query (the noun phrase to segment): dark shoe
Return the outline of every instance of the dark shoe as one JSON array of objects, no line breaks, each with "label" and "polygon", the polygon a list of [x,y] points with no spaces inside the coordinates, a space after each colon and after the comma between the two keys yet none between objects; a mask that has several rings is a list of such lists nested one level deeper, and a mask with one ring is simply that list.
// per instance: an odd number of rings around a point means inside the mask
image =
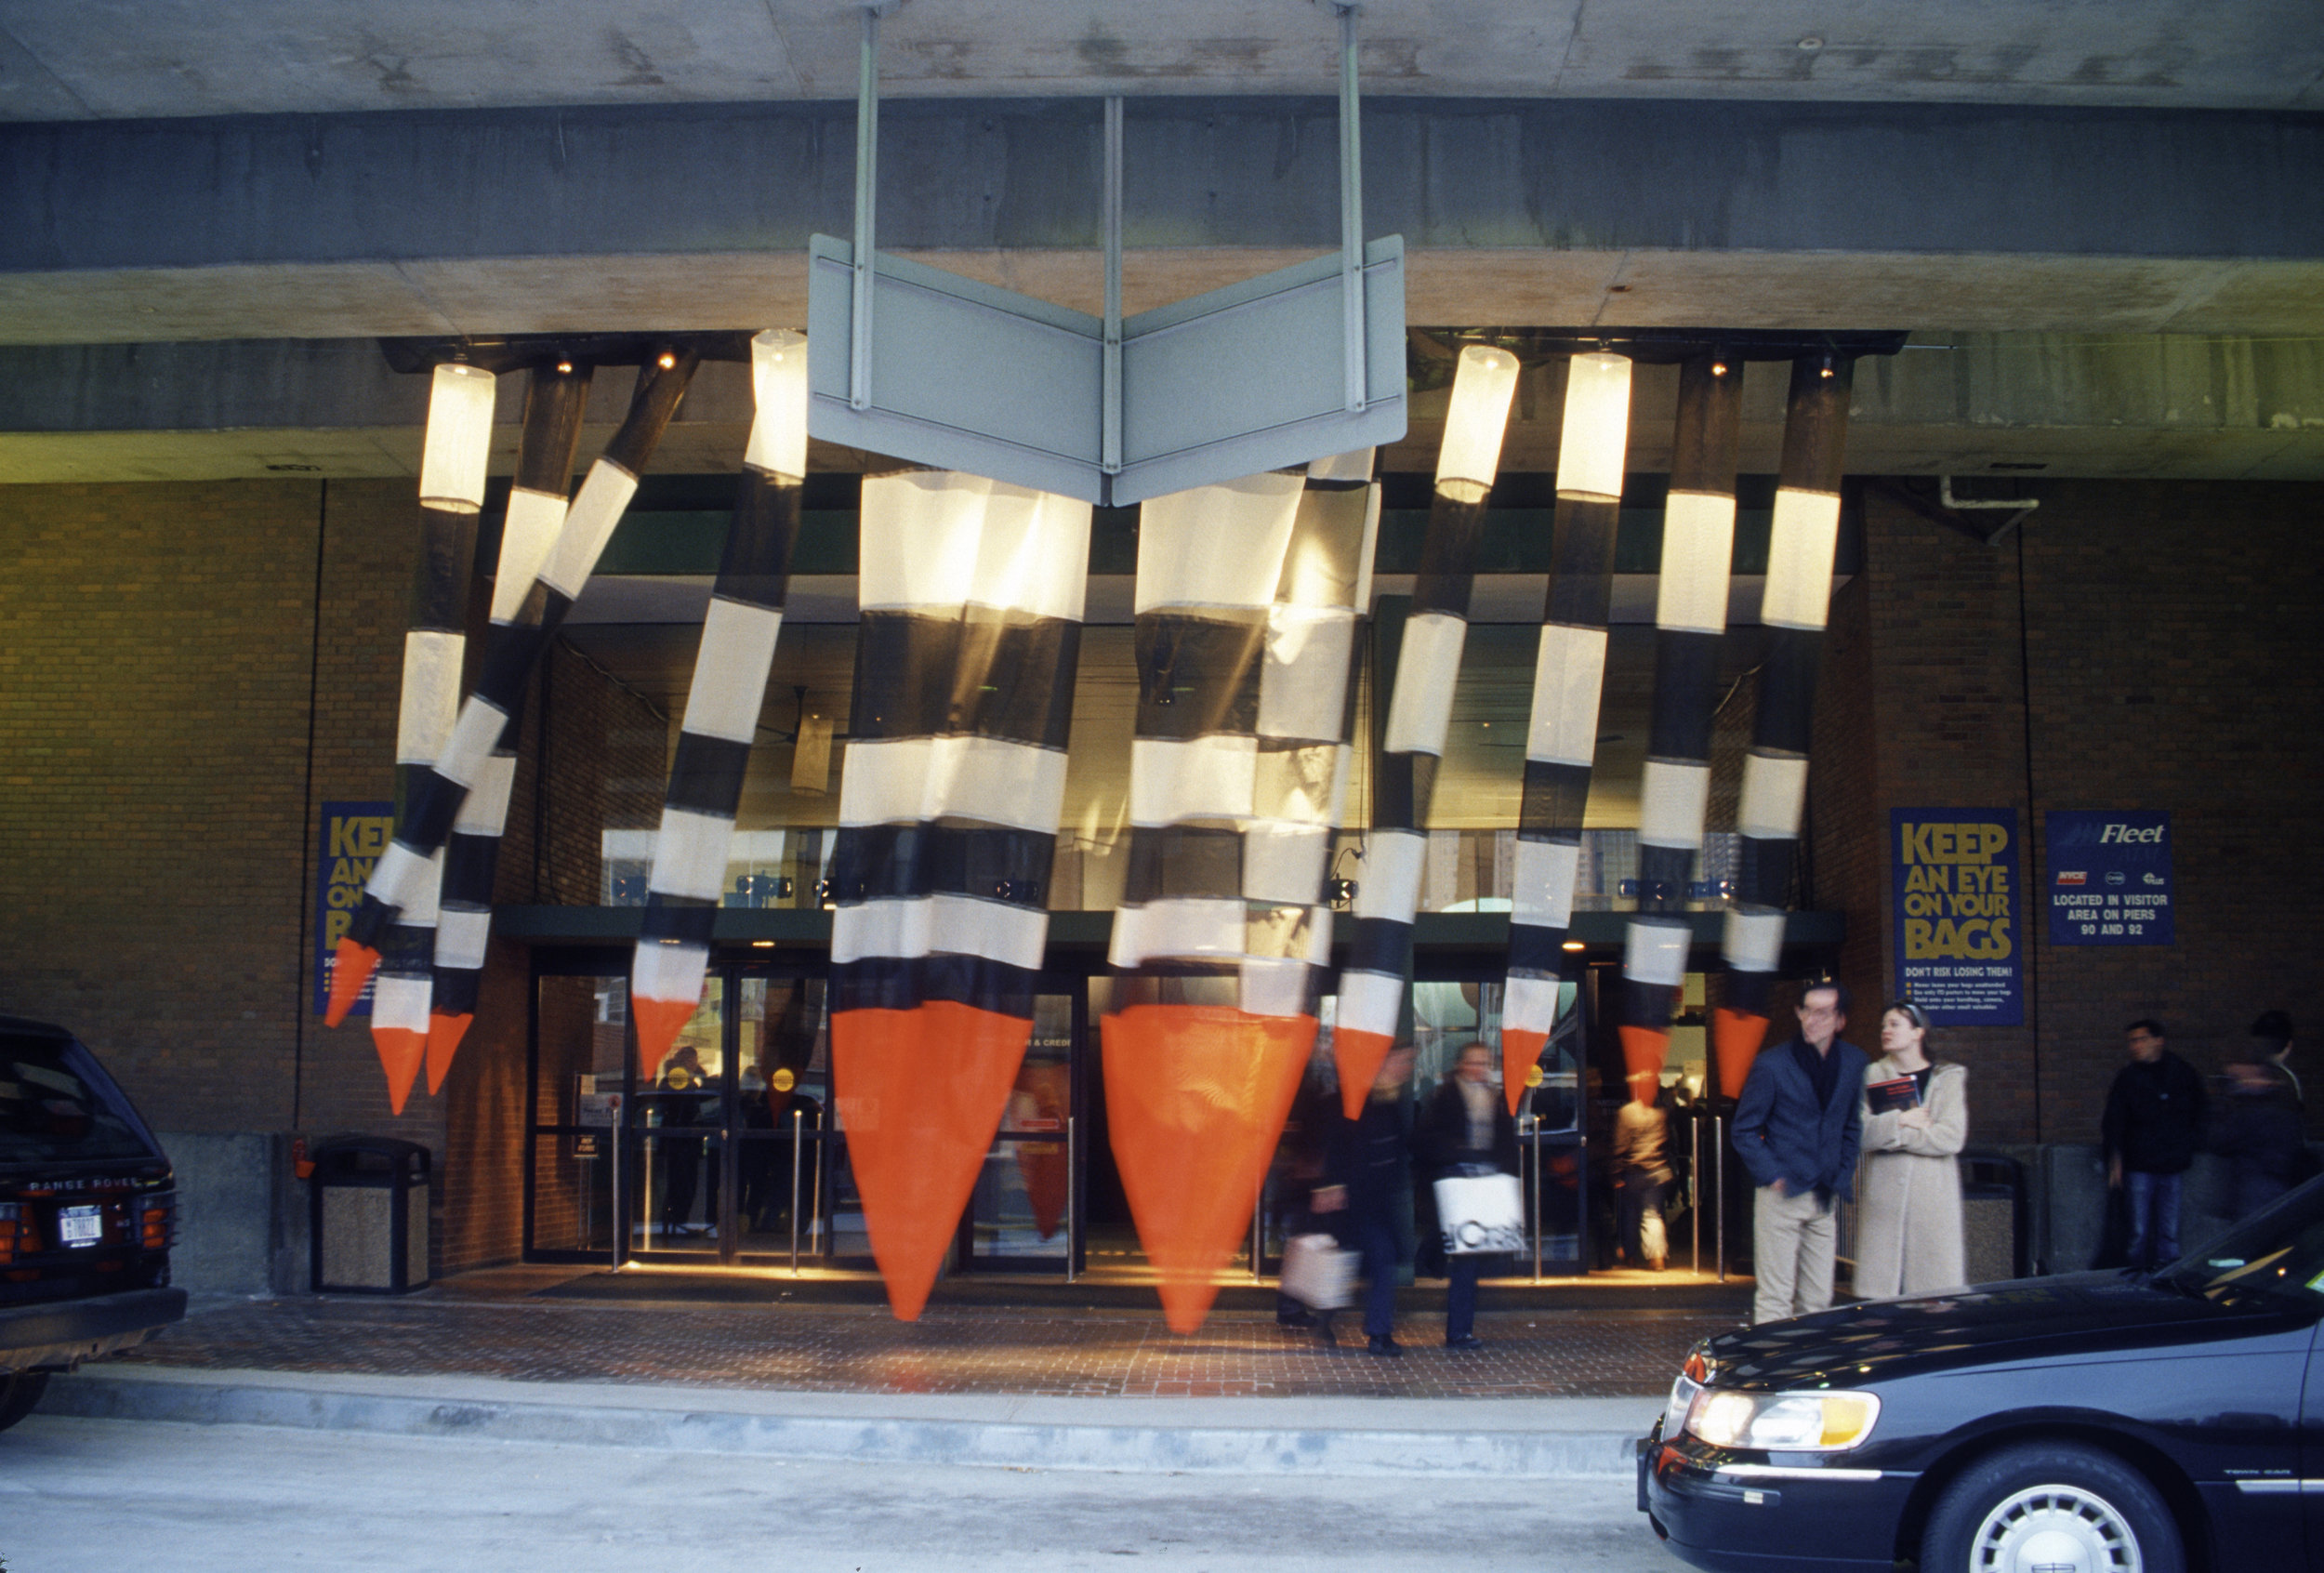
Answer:
[{"label": "dark shoe", "polygon": [[1371,1335],[1367,1342],[1368,1352],[1374,1355],[1387,1357],[1401,1357],[1405,1348],[1391,1336],[1383,1335]]},{"label": "dark shoe", "polygon": [[1452,1350],[1470,1351],[1481,1350],[1486,1347],[1485,1341],[1472,1331],[1456,1338],[1448,1337],[1446,1341],[1446,1347]]},{"label": "dark shoe", "polygon": [[1311,1328],[1315,1325],[1315,1317],[1312,1312],[1304,1309],[1289,1309],[1277,1311],[1276,1317],[1279,1326],[1288,1328]]}]

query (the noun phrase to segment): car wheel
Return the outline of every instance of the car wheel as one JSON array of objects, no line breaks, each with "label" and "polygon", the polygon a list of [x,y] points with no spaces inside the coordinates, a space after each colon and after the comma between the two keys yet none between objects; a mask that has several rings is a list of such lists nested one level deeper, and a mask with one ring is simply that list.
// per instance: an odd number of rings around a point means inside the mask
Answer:
[{"label": "car wheel", "polygon": [[2064,1441],[2011,1446],[1975,1462],[1952,1482],[1937,1501],[1923,1540],[1921,1569],[1928,1573],[2185,1573],[2185,1559],[2175,1522],[2161,1496],[2142,1474],[2110,1453]]},{"label": "car wheel", "polygon": [[47,1371],[20,1371],[0,1377],[0,1431],[4,1431],[32,1413],[44,1395],[49,1379]]}]

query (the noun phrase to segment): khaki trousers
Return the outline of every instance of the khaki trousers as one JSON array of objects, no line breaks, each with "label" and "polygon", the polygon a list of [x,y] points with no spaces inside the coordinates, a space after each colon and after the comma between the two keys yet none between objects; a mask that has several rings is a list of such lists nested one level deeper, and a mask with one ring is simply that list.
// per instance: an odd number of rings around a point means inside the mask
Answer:
[{"label": "khaki trousers", "polygon": [[1814,1192],[1788,1195],[1768,1186],[1756,1189],[1754,1210],[1754,1270],[1756,1284],[1751,1321],[1756,1325],[1825,1310],[1832,1302],[1835,1263],[1836,1209],[1818,1201]]}]

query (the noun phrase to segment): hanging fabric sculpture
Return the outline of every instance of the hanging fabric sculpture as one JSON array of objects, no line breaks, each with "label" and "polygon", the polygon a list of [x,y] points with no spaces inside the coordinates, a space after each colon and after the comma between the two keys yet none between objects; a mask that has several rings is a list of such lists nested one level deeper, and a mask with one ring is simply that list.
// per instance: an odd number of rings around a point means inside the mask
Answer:
[{"label": "hanging fabric sculpture", "polygon": [[[574,446],[561,433],[567,417],[576,426],[587,390],[551,395],[574,410],[543,424],[556,438],[547,459],[520,458],[519,488],[512,491],[486,649],[477,685],[465,701],[438,760],[422,773],[410,809],[375,868],[348,935],[338,943],[327,1024],[337,1025],[378,960],[381,939],[407,910],[424,910],[433,861],[444,853],[428,1052],[438,1086],[473,1015],[489,931],[492,881],[514,772],[518,723],[533,669],[587,582],[700,360],[697,350],[671,350],[641,368],[629,413],[567,509],[553,489],[570,470]],[[554,390],[586,379],[587,371],[568,362],[535,386]],[[390,1076],[391,1104],[400,1114],[403,1101]],[[538,564],[532,574],[522,572],[526,556]],[[553,532],[547,522],[561,508]]]},{"label": "hanging fabric sculpture", "polygon": [[1551,578],[1537,659],[1513,875],[1509,968],[1503,1023],[1504,1086],[1512,1113],[1556,1023],[1579,862],[1580,841],[1592,770],[1606,649],[1613,556],[1625,468],[1631,362],[1603,351],[1572,356],[1562,428]]},{"label": "hanging fabric sculpture", "polygon": [[1713,1045],[1723,1094],[1736,1098],[1768,1026],[1771,986],[1784,940],[1792,866],[1803,805],[1812,735],[1815,687],[1829,605],[1840,522],[1840,489],[1854,363],[1846,357],[1810,354],[1793,362],[1761,618],[1769,630],[1768,653],[1761,670],[1752,743],[1746,757],[1737,816],[1741,853],[1736,898],[1727,915],[1723,948],[1726,969],[1722,1003],[1713,1011]]},{"label": "hanging fabric sculpture", "polygon": [[700,1000],[733,834],[783,615],[799,521],[807,448],[806,337],[788,330],[768,330],[751,340],[755,412],[725,548],[706,615],[654,851],[645,915],[631,970],[631,1002],[641,1085],[650,1085]]},{"label": "hanging fabric sculpture", "polygon": [[1456,370],[1410,612],[1403,628],[1372,797],[1371,825],[1353,903],[1350,959],[1340,984],[1331,1047],[1346,1117],[1355,1118],[1396,1037],[1411,975],[1413,926],[1436,769],[1444,749],[1467,625],[1482,522],[1499,456],[1520,363],[1504,349],[1472,345],[1460,351]]},{"label": "hanging fabric sculpture", "polygon": [[1047,894],[1063,793],[1091,523],[1090,505],[957,472],[913,469],[865,477],[861,504],[861,624],[831,880],[833,1094],[872,1247],[898,1319],[918,1319],[998,1128],[1027,1046],[1048,928]]},{"label": "hanging fabric sculpture", "polygon": [[1648,1076],[1659,1082],[1694,932],[1684,911],[1687,891],[1703,841],[1710,777],[1710,735],[1715,712],[1720,654],[1725,626],[1734,528],[1741,382],[1740,368],[1712,353],[1682,364],[1672,465],[1664,519],[1657,607],[1657,663],[1649,747],[1642,787],[1639,837],[1639,906],[1628,928],[1624,967],[1630,1000],[1620,1030],[1633,1097]]},{"label": "hanging fabric sculpture", "polygon": [[1367,603],[1377,509],[1369,450],[1311,466],[1308,475],[1276,472],[1148,500],[1142,512],[1135,605],[1140,695],[1131,756],[1129,868],[1113,932],[1114,1001],[1102,1022],[1103,1072],[1113,1150],[1144,1250],[1157,1272],[1168,1325],[1181,1333],[1198,1328],[1215,1294],[1215,1279],[1243,1236],[1314,1041],[1332,920],[1324,885],[1347,779],[1357,615]]},{"label": "hanging fabric sculpture", "polygon": [[[464,631],[478,518],[485,488],[496,387],[494,374],[471,364],[446,364],[434,368],[420,474],[421,549],[414,579],[403,668],[396,742],[396,811],[399,821],[407,815],[422,773],[434,764],[457,716],[466,641]],[[390,1088],[390,1102],[400,1109],[425,1057],[432,997],[432,972],[442,864],[440,854],[421,878],[415,902],[384,934],[371,1019],[372,1036]]]}]

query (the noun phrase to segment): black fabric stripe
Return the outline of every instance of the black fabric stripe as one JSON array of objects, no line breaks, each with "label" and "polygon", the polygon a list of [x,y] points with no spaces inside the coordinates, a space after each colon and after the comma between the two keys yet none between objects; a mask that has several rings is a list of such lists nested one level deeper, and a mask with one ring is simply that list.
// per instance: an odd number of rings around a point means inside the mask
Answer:
[{"label": "black fabric stripe", "polygon": [[1779,487],[1837,495],[1840,491],[1854,364],[1851,357],[1805,355],[1794,360],[1787,397],[1786,419],[1778,482]]},{"label": "black fabric stripe", "polygon": [[1820,630],[1770,628],[1771,649],[1760,673],[1760,692],[1753,735],[1753,747],[1804,756],[1811,753],[1814,699],[1823,636]]},{"label": "black fabric stripe", "polygon": [[360,945],[377,951],[380,947],[394,913],[367,891],[362,897],[355,912],[350,919],[348,937]]},{"label": "black fabric stripe", "polygon": [[1737,467],[1742,382],[1739,364],[1729,365],[1725,374],[1713,376],[1711,366],[1720,357],[1705,354],[1684,363],[1682,366],[1670,482],[1671,490],[1733,496]]},{"label": "black fabric stripe", "polygon": [[746,467],[739,485],[714,594],[729,601],[779,610],[785,605],[801,516],[802,485],[797,478],[780,478]]},{"label": "black fabric stripe", "polygon": [[476,905],[489,905],[493,893],[499,838],[454,832],[444,843],[444,865],[442,888],[443,900],[464,902]]},{"label": "black fabric stripe", "polygon": [[924,823],[840,828],[828,874],[834,898],[842,904],[954,893],[1037,910],[1044,909],[1056,841],[1054,835],[1015,829],[962,827]]},{"label": "black fabric stripe", "polygon": [[861,740],[975,734],[1063,751],[1069,739],[1080,626],[1077,622],[970,606],[958,616],[867,610],[860,621],[851,725]]},{"label": "black fabric stripe", "polygon": [[396,831],[396,841],[426,857],[443,846],[465,799],[466,789],[429,768],[417,784],[408,816]]},{"label": "black fabric stripe", "polygon": [[1334,478],[1319,478],[1311,474],[1305,480],[1304,484],[1308,490],[1327,493],[1340,493],[1364,490],[1373,482],[1367,479]]},{"label": "black fabric stripe", "polygon": [[528,377],[514,485],[560,497],[567,495],[572,477],[594,367],[583,363],[569,363],[574,370],[562,374],[548,366],[537,367]]},{"label": "black fabric stripe", "polygon": [[1238,830],[1174,825],[1170,827],[1141,827],[1132,836],[1122,902],[1126,905],[1141,905],[1163,899],[1242,899],[1243,836]]},{"label": "black fabric stripe", "polygon": [[1623,991],[1623,1019],[1630,1024],[1667,1032],[1674,1021],[1680,991],[1666,985],[1625,978]]},{"label": "black fabric stripe", "polygon": [[1761,838],[1746,835],[1739,838],[1736,902],[1780,908],[1788,905],[1797,841],[1791,838]]},{"label": "black fabric stripe", "polygon": [[1568,933],[1567,928],[1538,926],[1512,922],[1510,931],[1510,972],[1563,977],[1567,956],[1563,947]]},{"label": "black fabric stripe", "polygon": [[1440,490],[1433,492],[1411,607],[1413,614],[1439,611],[1467,619],[1472,603],[1473,582],[1488,494],[1481,494],[1474,502],[1462,502]]},{"label": "black fabric stripe", "polygon": [[750,744],[681,731],[671,768],[665,802],[668,808],[732,820],[735,815],[751,751]]},{"label": "black fabric stripe", "polygon": [[1434,755],[1383,753],[1377,756],[1373,798],[1372,827],[1379,829],[1426,830],[1435,777],[1441,761]]},{"label": "black fabric stripe", "polygon": [[[1208,1005],[1216,1000],[1216,988],[1188,989],[1181,985],[1190,982],[1210,985],[1239,982],[1241,969],[1238,963],[1189,960],[1154,960],[1134,971],[1115,971],[1114,1004],[1109,1015],[1141,1005]],[[1305,966],[1301,1013],[1317,1015],[1323,992],[1327,983],[1327,969],[1311,965]]]},{"label": "black fabric stripe", "polygon": [[603,458],[617,465],[633,477],[642,474],[701,362],[697,349],[674,346],[667,352],[673,364],[663,367],[658,357],[641,366],[626,419],[603,451]]},{"label": "black fabric stripe", "polygon": [[1597,629],[1606,627],[1610,609],[1611,577],[1620,508],[1618,499],[1560,494],[1555,509],[1551,578],[1544,620]]},{"label": "black fabric stripe", "polygon": [[930,1002],[947,1001],[1031,1020],[1040,973],[981,958],[961,956],[935,956],[905,959],[872,958],[831,966],[829,982],[831,1007],[835,1012],[866,1010],[907,1011]]},{"label": "black fabric stripe", "polygon": [[1666,760],[1708,760],[1716,704],[1715,687],[1723,636],[1696,631],[1662,629],[1657,635],[1657,657],[1649,754]]},{"label": "black fabric stripe", "polygon": [[1576,831],[1582,826],[1592,774],[1591,766],[1555,763],[1528,760],[1525,765],[1519,823],[1520,836],[1532,839],[1551,839],[1551,832]]},{"label": "black fabric stripe", "polygon": [[539,626],[523,622],[492,626],[487,636],[483,659],[472,697],[482,698],[505,713],[514,715],[521,706],[535,664],[547,641],[547,632]]},{"label": "black fabric stripe", "polygon": [[434,968],[431,994],[430,1014],[445,1016],[472,1016],[477,1011],[481,989],[482,969]]},{"label": "black fabric stripe", "polygon": [[398,922],[388,925],[377,947],[380,953],[379,972],[384,976],[419,977],[428,975],[431,967],[435,932],[433,928],[421,928]]},{"label": "black fabric stripe", "polygon": [[711,942],[719,907],[715,901],[651,891],[640,931],[642,940],[690,942],[707,946]]},{"label": "black fabric stripe", "polygon": [[1183,740],[1221,734],[1255,734],[1266,613],[1255,610],[1243,617],[1223,614],[1196,615],[1183,612],[1149,612],[1137,616],[1134,635],[1141,690],[1134,732],[1138,737]]},{"label": "black fabric stripe", "polygon": [[1379,973],[1401,978],[1409,975],[1413,952],[1413,925],[1380,918],[1358,918],[1348,928],[1349,951],[1347,971]]},{"label": "black fabric stripe", "polygon": [[1768,1018],[1775,973],[1729,969],[1723,974],[1722,1003],[1723,1008],[1742,1014]]},{"label": "black fabric stripe", "polygon": [[1673,910],[1683,906],[1695,859],[1694,849],[1662,847],[1641,843],[1639,847],[1639,910],[1643,912]]},{"label": "black fabric stripe", "polygon": [[415,577],[409,625],[413,630],[459,634],[465,628],[469,583],[475,554],[478,514],[424,506],[422,509],[422,557]]}]

